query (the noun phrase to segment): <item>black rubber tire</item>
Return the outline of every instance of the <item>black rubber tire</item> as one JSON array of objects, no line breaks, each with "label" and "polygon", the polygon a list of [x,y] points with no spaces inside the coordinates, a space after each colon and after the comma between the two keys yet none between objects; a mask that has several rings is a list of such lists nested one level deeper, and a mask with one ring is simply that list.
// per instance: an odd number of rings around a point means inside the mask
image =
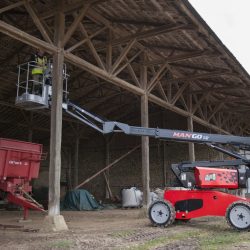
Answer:
[{"label": "black rubber tire", "polygon": [[[175,219],[175,209],[173,205],[168,201],[163,201],[159,200],[154,202],[153,202],[149,208],[148,212],[150,220],[152,224],[152,225],[162,227],[167,227],[173,223]],[[169,213],[169,215],[165,222],[160,223],[156,222],[152,217],[152,213],[154,208],[156,204],[160,204],[166,206],[167,209]]]},{"label": "black rubber tire", "polygon": [[232,220],[230,218],[230,214],[232,210],[233,209],[237,206],[239,205],[242,206],[246,207],[249,211],[250,213],[250,203],[245,201],[238,201],[234,202],[228,206],[226,213],[226,220],[230,227],[234,229],[234,230],[243,231],[249,231],[250,229],[250,222],[249,225],[243,228],[239,227],[237,227],[237,226],[233,224]]}]

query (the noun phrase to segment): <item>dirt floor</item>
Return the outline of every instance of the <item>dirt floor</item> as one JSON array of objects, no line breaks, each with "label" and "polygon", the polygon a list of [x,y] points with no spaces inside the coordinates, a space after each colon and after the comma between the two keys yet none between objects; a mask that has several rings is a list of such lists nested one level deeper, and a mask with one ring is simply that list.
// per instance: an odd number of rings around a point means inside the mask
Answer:
[{"label": "dirt floor", "polygon": [[46,233],[41,231],[44,215],[38,212],[31,212],[30,216],[31,222],[21,223],[16,222],[22,217],[22,211],[0,211],[0,249],[8,250],[13,249],[23,250],[30,249],[28,250],[63,249],[142,249],[154,249],[158,250],[179,249],[189,250],[196,249],[250,249],[250,238],[249,232],[238,232],[231,230],[223,218],[209,218],[195,219],[185,223],[176,223],[167,228],[159,228],[151,226],[149,220],[142,217],[142,211],[137,209],[121,210],[123,209],[116,209],[112,210],[108,210],[88,212],[62,212],[69,228],[68,232],[56,232]]}]

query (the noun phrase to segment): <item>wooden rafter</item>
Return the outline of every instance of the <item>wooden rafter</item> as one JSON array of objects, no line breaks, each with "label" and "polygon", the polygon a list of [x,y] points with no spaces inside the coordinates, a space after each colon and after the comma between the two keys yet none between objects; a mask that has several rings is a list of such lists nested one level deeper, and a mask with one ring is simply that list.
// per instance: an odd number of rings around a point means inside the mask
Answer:
[{"label": "wooden rafter", "polygon": [[[91,6],[95,5],[99,3],[103,3],[109,0],[79,0],[79,1],[69,4],[67,4],[64,8],[64,13],[66,14],[70,14],[74,12],[79,10],[83,5],[84,3],[87,4],[91,4]],[[46,12],[41,13],[40,17],[43,19],[47,19],[51,18],[55,16],[55,12],[54,8],[52,8],[48,11],[44,11]]]},{"label": "wooden rafter", "polygon": [[[160,60],[146,61],[145,64],[150,65],[156,65],[163,64],[167,62],[167,63],[171,63],[180,62],[185,60],[197,58],[202,56],[202,57],[215,55],[215,53],[211,53],[210,51],[194,51],[196,52],[186,53],[182,55],[173,56],[165,58]],[[216,56],[218,56],[217,53]]]},{"label": "wooden rafter", "polygon": [[210,115],[208,119],[208,122],[212,119],[217,112],[223,107],[224,103],[225,102],[222,102],[218,105],[217,105]]},{"label": "wooden rafter", "polygon": [[125,58],[126,62],[125,64],[124,64],[113,73],[115,76],[117,75],[129,65],[143,52],[143,50],[139,50],[136,54],[129,59],[127,57]]},{"label": "wooden rafter", "polygon": [[[89,14],[88,12],[88,17],[90,18],[94,18],[94,20],[98,19],[100,21],[104,24],[108,26],[109,28],[113,29],[113,28],[108,20],[107,20],[94,11],[91,10]],[[143,47],[145,46],[141,46],[141,44],[137,42],[138,47],[141,49],[145,48]],[[171,93],[168,92],[167,95],[168,93],[169,97],[168,99],[170,100],[171,97],[170,96]],[[171,88],[171,83],[172,82],[168,83],[168,87],[170,86]],[[168,64],[168,68],[171,72],[171,70],[169,66]]]},{"label": "wooden rafter", "polygon": [[157,86],[157,88],[159,92],[163,99],[164,100],[168,102],[169,102],[169,100],[162,86],[161,82],[159,82]]},{"label": "wooden rafter", "polygon": [[11,37],[27,44],[33,47],[40,48],[41,48],[51,53],[57,52],[57,47],[52,44],[50,44],[29,34],[18,29],[11,25],[7,24],[7,23],[0,20],[0,31],[5,34]]},{"label": "wooden rafter", "polygon": [[176,81],[187,81],[199,79],[207,79],[220,76],[231,76],[236,74],[229,71],[213,71],[213,72],[198,74],[190,75],[183,77],[176,78],[168,80],[173,82]]},{"label": "wooden rafter", "polygon": [[142,95],[144,92],[143,90],[119,78],[109,74],[108,72],[102,69],[101,69],[94,65],[89,63],[86,61],[80,58],[79,57],[69,53],[68,53],[66,54],[65,55],[65,59],[72,64],[83,69],[88,71],[97,76],[105,80],[130,91],[131,92],[138,95]]},{"label": "wooden rafter", "polygon": [[88,34],[82,23],[79,23],[79,26],[81,31],[87,39],[87,43],[94,57],[100,68],[105,69],[105,66],[102,60],[98,54],[95,47],[92,42],[91,39],[90,39]]},{"label": "wooden rafter", "polygon": [[[202,106],[198,104],[199,102],[199,100],[198,100],[196,95],[193,95],[193,98],[196,104],[195,107],[193,104],[193,109],[199,113],[201,118],[205,120],[205,116],[203,111],[201,107]],[[195,112],[193,111],[190,113],[195,114]],[[205,97],[204,100],[201,101],[205,101],[207,97]]]},{"label": "wooden rafter", "polygon": [[209,92],[205,92],[202,96],[195,104],[193,107],[192,111],[193,115],[201,105],[203,101],[204,102],[209,95],[210,93]]},{"label": "wooden rafter", "polygon": [[112,46],[115,46],[126,43],[134,39],[135,39],[138,41],[151,37],[155,36],[172,32],[179,30],[186,29],[191,29],[192,27],[192,26],[184,24],[180,24],[182,25],[175,25],[171,27],[169,25],[165,25],[157,28],[139,32],[136,34],[130,35],[116,39],[111,42]]},{"label": "wooden rafter", "polygon": [[113,32],[110,28],[108,31],[108,41],[106,51],[106,67],[108,72],[111,72],[112,70],[112,61],[113,63],[112,59],[113,51],[112,47],[111,42],[113,36]]},{"label": "wooden rafter", "polygon": [[[175,106],[171,104],[152,94],[149,94],[149,100],[154,103],[162,107],[173,111],[183,116],[187,117],[191,114],[189,112]],[[227,131],[212,124],[211,124],[205,120],[196,116],[192,116],[194,121],[206,127],[209,127],[215,131],[226,134],[230,134]]]},{"label": "wooden rafter", "polygon": [[133,68],[130,64],[127,65],[128,69],[128,70],[133,80],[136,84],[137,86],[141,87],[141,84],[139,80],[138,81],[138,77],[137,77]]},{"label": "wooden rafter", "polygon": [[243,87],[239,88],[239,86],[227,86],[223,87],[215,87],[205,88],[200,90],[196,90],[192,91],[192,93],[199,94],[199,93],[208,92],[216,92],[214,93],[222,92],[226,91],[227,93],[233,91],[231,92],[240,91],[250,93],[250,91],[249,87]]},{"label": "wooden rafter", "polygon": [[81,46],[89,40],[87,39],[91,39],[93,38],[107,29],[107,27],[103,27],[101,28],[92,34],[88,36],[90,37],[86,38],[85,38],[76,43],[67,49],[66,50],[67,52],[71,52]]},{"label": "wooden rafter", "polygon": [[[127,85],[123,83],[127,81],[120,82],[121,79],[117,77],[117,78],[111,80],[111,78],[118,76],[117,75],[117,73],[120,69],[120,72],[125,69],[126,66],[130,72],[133,72],[129,69],[131,69],[130,60],[132,58],[127,58],[123,57],[125,58],[120,62],[116,68],[116,69],[112,75],[111,73],[108,77],[108,74],[105,74],[109,71],[104,68],[103,67],[103,71],[99,71],[95,68],[94,69],[90,67],[90,65],[84,63],[85,65],[84,66],[82,65],[80,66],[83,69],[87,70],[92,73],[98,71],[98,74],[97,72],[98,77],[102,77],[101,78],[116,84],[118,86],[123,88],[124,87],[130,91],[131,84],[133,86],[133,85],[128,82],[130,85]],[[163,86],[160,82],[159,84],[156,84],[158,92],[159,91],[161,90],[161,96],[164,102],[171,99],[168,99],[166,95],[169,95],[168,90],[166,94],[165,91],[165,84],[163,90]],[[170,82],[170,85],[167,81],[167,87],[172,85],[171,84],[177,79],[177,81],[183,79],[181,78],[183,77],[178,77],[178,75],[177,74],[172,77],[174,78],[173,82]],[[45,46],[44,44],[39,44],[39,47],[42,45],[41,47],[46,47],[45,49],[46,51],[48,47],[50,51],[50,53],[53,53],[54,48],[50,47],[50,49],[47,44]],[[204,76],[204,75],[200,78],[196,75],[197,78],[190,78],[187,80],[200,79],[208,79],[211,77],[209,76]],[[70,61],[72,58],[72,57],[71,53],[65,53],[65,58]],[[100,45],[102,41],[103,45],[104,44],[102,39],[99,35],[97,40],[96,38],[96,44],[99,43]],[[98,25],[102,24],[102,20],[99,20],[96,15],[95,17]],[[183,96],[181,94],[180,99],[180,101],[182,101],[185,107],[185,100]],[[115,37],[117,37],[113,42],[116,40],[121,38],[121,36],[117,32]],[[176,57],[175,60],[185,60],[184,57]],[[139,92],[141,93],[137,88],[134,93],[138,94]],[[157,56],[150,58],[153,60],[157,60]],[[135,48],[138,49],[136,46],[140,46],[138,43],[138,41],[136,41],[136,44]],[[137,73],[135,68],[132,68],[135,74]],[[124,33],[124,37],[128,36],[127,33]],[[38,44],[37,41],[34,40],[35,44],[37,44]],[[102,69],[102,68],[98,63],[98,67]],[[173,106],[174,110],[176,107],[174,104]],[[92,39],[91,35],[89,34],[90,39]],[[89,18],[89,14],[87,13],[86,14]],[[73,46],[71,44],[71,49],[72,49],[74,45]],[[171,61],[173,59],[175,59],[170,57]],[[95,42],[93,45],[96,47]],[[79,67],[76,63],[75,66]],[[157,100],[158,102],[158,98],[153,100]],[[75,45],[77,44],[80,46],[78,42]],[[83,62],[85,60],[81,61],[83,64]],[[99,42],[99,37],[100,39],[100,43]],[[106,44],[105,47],[106,48],[107,48]],[[67,59],[67,55],[69,56]],[[160,59],[160,55],[158,58]],[[71,10],[69,11],[72,11],[72,7]],[[90,16],[91,14],[93,18],[93,16],[91,13]],[[152,52],[149,53],[153,54]],[[124,67],[122,66],[127,65]],[[68,7],[69,6],[65,7],[68,8]],[[93,11],[90,12],[93,13]],[[107,28],[107,27],[108,26],[104,27]],[[34,44],[32,45],[33,47],[34,45]],[[35,45],[36,48],[37,45]],[[110,78],[109,79],[109,80],[106,79]],[[80,5],[80,0],[79,3]],[[95,19],[90,19],[93,20]],[[165,93],[165,97],[164,95]],[[185,80],[182,81],[186,80],[183,78]]]},{"label": "wooden rafter", "polygon": [[132,39],[134,40],[131,40],[121,52],[121,53],[115,62],[112,67],[111,73],[115,73],[114,72],[120,64],[126,57],[128,53],[131,49],[135,43],[136,41],[136,39]]},{"label": "wooden rafter", "polygon": [[182,85],[178,90],[174,97],[172,98],[171,103],[172,104],[174,105],[181,96],[186,88],[189,86],[189,82],[186,82],[183,84]]},{"label": "wooden rafter", "polygon": [[165,74],[167,65],[166,63],[162,65],[159,69],[154,75],[151,79],[148,84],[147,91],[149,92],[153,91],[152,90],[163,76]]},{"label": "wooden rafter", "polygon": [[172,45],[158,44],[152,44],[144,42],[144,46],[149,49],[157,49],[163,51],[170,51],[174,50],[175,51],[187,53],[193,53],[197,50],[191,50],[187,48],[183,47],[176,46]]},{"label": "wooden rafter", "polygon": [[27,10],[33,21],[38,29],[42,35],[45,41],[46,41],[51,44],[52,44],[52,42],[46,30],[40,20],[35,11],[29,2],[26,1],[25,3],[25,7]]},{"label": "wooden rafter", "polygon": [[64,47],[68,41],[69,40],[76,29],[77,27],[80,23],[85,15],[87,11],[90,6],[90,3],[86,3],[79,12],[75,18],[73,22],[69,28],[68,29],[64,37],[63,43]]},{"label": "wooden rafter", "polygon": [[162,23],[157,22],[145,21],[146,20],[140,21],[140,20],[124,19],[112,18],[110,21],[113,23],[124,24],[128,24],[138,26],[148,26],[157,27],[165,25],[166,24],[162,22]]},{"label": "wooden rafter", "polygon": [[[160,78],[157,82],[156,86],[157,90],[163,99],[164,100],[168,102],[170,100],[169,97],[172,94],[166,93],[169,95],[167,96],[165,92],[165,91],[162,86],[163,82],[162,84],[161,80]],[[155,67],[153,66],[149,66],[150,69],[154,76],[155,75],[156,75]]]},{"label": "wooden rafter", "polygon": [[0,9],[0,14],[15,8],[18,7],[22,6],[24,3],[29,2],[27,0],[25,1],[20,1],[16,3],[12,4],[9,5]]}]

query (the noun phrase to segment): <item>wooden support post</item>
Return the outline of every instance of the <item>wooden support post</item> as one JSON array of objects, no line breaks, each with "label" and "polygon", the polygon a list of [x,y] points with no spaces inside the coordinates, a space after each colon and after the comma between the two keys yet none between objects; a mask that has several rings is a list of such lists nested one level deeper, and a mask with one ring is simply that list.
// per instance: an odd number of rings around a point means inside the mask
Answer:
[{"label": "wooden support post", "polygon": [[219,153],[219,160],[224,160],[224,154],[220,152]]},{"label": "wooden support post", "polygon": [[[163,184],[165,188],[167,185],[167,145],[166,141],[163,141]],[[166,116],[164,112],[163,115],[163,128],[166,128]]]},{"label": "wooden support post", "polygon": [[163,184],[165,188],[167,185],[167,180],[168,182],[167,177],[168,173],[167,172],[167,145],[166,141],[163,141],[163,175],[164,175],[163,179],[164,183]]},{"label": "wooden support post", "polygon": [[106,62],[106,67],[108,72],[110,73],[112,69],[112,52],[113,54],[112,48],[111,39],[112,41],[113,33],[111,29],[109,30],[108,41],[107,47]]},{"label": "wooden support post", "polygon": [[109,199],[109,196],[112,201],[113,199],[113,195],[109,184],[109,180],[108,180],[106,175],[104,171],[103,175],[104,174],[105,181],[106,183],[106,187],[107,191],[105,192],[108,192],[108,196],[107,196]]},{"label": "wooden support post", "polygon": [[51,119],[51,125],[50,148],[50,156],[49,179],[49,193],[48,216],[44,219],[45,228],[54,231],[60,231],[69,230],[63,216],[60,213],[60,188],[61,166],[61,148],[62,126],[62,114],[63,80],[63,68],[64,54],[62,45],[63,39],[65,21],[64,14],[64,5],[62,0],[56,0],[55,28],[55,34],[54,41],[55,45],[58,49],[53,56],[53,65],[52,88],[52,96]]},{"label": "wooden support post", "polygon": [[[150,201],[150,187],[149,183],[150,183],[149,162],[149,137],[147,136],[142,136],[142,174],[143,194],[143,206],[147,208],[149,207]],[[145,90],[145,94],[141,96],[141,126],[146,127],[150,126],[149,125],[148,106],[148,96]],[[141,67],[141,76],[140,74],[141,85],[146,91],[147,87],[147,66],[143,65]],[[144,52],[143,61],[145,58],[145,54]]]},{"label": "wooden support post", "polygon": [[[189,151],[189,161],[193,162],[194,160],[195,162],[195,156],[194,143],[189,143],[188,145]],[[187,117],[188,132],[189,131],[193,132],[193,118],[191,115]],[[188,97],[188,104],[187,102],[188,108],[190,113],[192,113],[193,106],[192,105],[192,97],[191,93]]]},{"label": "wooden support post", "polygon": [[33,130],[30,126],[29,128],[28,135],[28,141],[31,142],[32,142],[33,138]]},{"label": "wooden support post", "polygon": [[[105,137],[105,164],[106,166],[110,164],[110,139],[109,137]],[[112,198],[110,197],[109,182],[109,169],[104,172],[104,176],[106,184],[106,190],[105,195],[106,199]]]},{"label": "wooden support post", "polygon": [[[189,143],[189,161],[193,161],[191,162],[195,161],[195,156],[194,143]],[[188,131],[194,132],[193,131],[193,120],[191,116],[190,116],[186,119],[188,119]]]},{"label": "wooden support post", "polygon": [[62,105],[63,83],[63,64],[64,56],[63,51],[61,46],[63,41],[64,27],[64,21],[63,4],[58,0],[57,3],[57,11],[55,17],[55,35],[54,39],[55,45],[59,48],[58,52],[54,53],[53,58],[53,73],[52,96],[51,119],[51,127],[50,150],[50,158],[49,181],[49,205],[48,212],[49,216],[53,216],[60,215],[60,186],[61,164],[61,147],[62,125]]},{"label": "wooden support post", "polygon": [[72,155],[71,148],[68,148],[67,152],[68,164],[67,163],[68,168],[67,172],[68,180],[68,190],[71,190],[73,185],[72,184]]},{"label": "wooden support post", "polygon": [[[79,136],[76,136],[75,143],[74,158],[74,186],[77,186],[78,184],[78,180],[79,172],[78,174],[79,170],[78,172],[79,168],[79,144],[80,140]],[[78,127],[78,124],[77,125]]]},{"label": "wooden support post", "polygon": [[33,112],[30,112],[29,123],[28,137],[28,141],[31,142],[32,142],[33,138]]},{"label": "wooden support post", "polygon": [[[143,205],[147,207],[149,206],[150,200],[150,189],[149,184],[150,180],[149,171],[149,137],[147,136],[142,136],[142,173],[143,193]],[[143,95],[141,98],[141,126],[146,127],[148,127],[148,97],[147,95]]]}]

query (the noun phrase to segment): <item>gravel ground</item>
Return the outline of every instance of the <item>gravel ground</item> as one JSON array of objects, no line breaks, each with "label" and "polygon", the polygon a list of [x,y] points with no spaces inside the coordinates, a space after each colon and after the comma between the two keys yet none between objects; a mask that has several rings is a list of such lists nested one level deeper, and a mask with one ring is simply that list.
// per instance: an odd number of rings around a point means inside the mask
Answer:
[{"label": "gravel ground", "polygon": [[[10,250],[15,249],[22,250],[79,249],[127,249],[140,250],[149,249],[166,250],[179,249],[183,250],[206,249],[250,249],[250,239],[248,232],[240,233],[230,229],[223,218],[210,218],[194,219],[187,223],[182,223],[178,222],[167,228],[163,228],[153,227],[147,218],[143,218],[141,210],[137,209],[130,209],[126,210],[118,209],[108,210],[88,212],[72,212],[67,211],[62,213],[69,228],[67,232],[45,232],[41,230],[43,223],[44,215],[38,212],[31,212],[30,216],[31,222],[19,223],[18,221],[22,215],[21,211],[0,211],[0,240],[1,245],[0,249]],[[3,228],[1,225],[9,225],[18,226],[15,228]]]}]

